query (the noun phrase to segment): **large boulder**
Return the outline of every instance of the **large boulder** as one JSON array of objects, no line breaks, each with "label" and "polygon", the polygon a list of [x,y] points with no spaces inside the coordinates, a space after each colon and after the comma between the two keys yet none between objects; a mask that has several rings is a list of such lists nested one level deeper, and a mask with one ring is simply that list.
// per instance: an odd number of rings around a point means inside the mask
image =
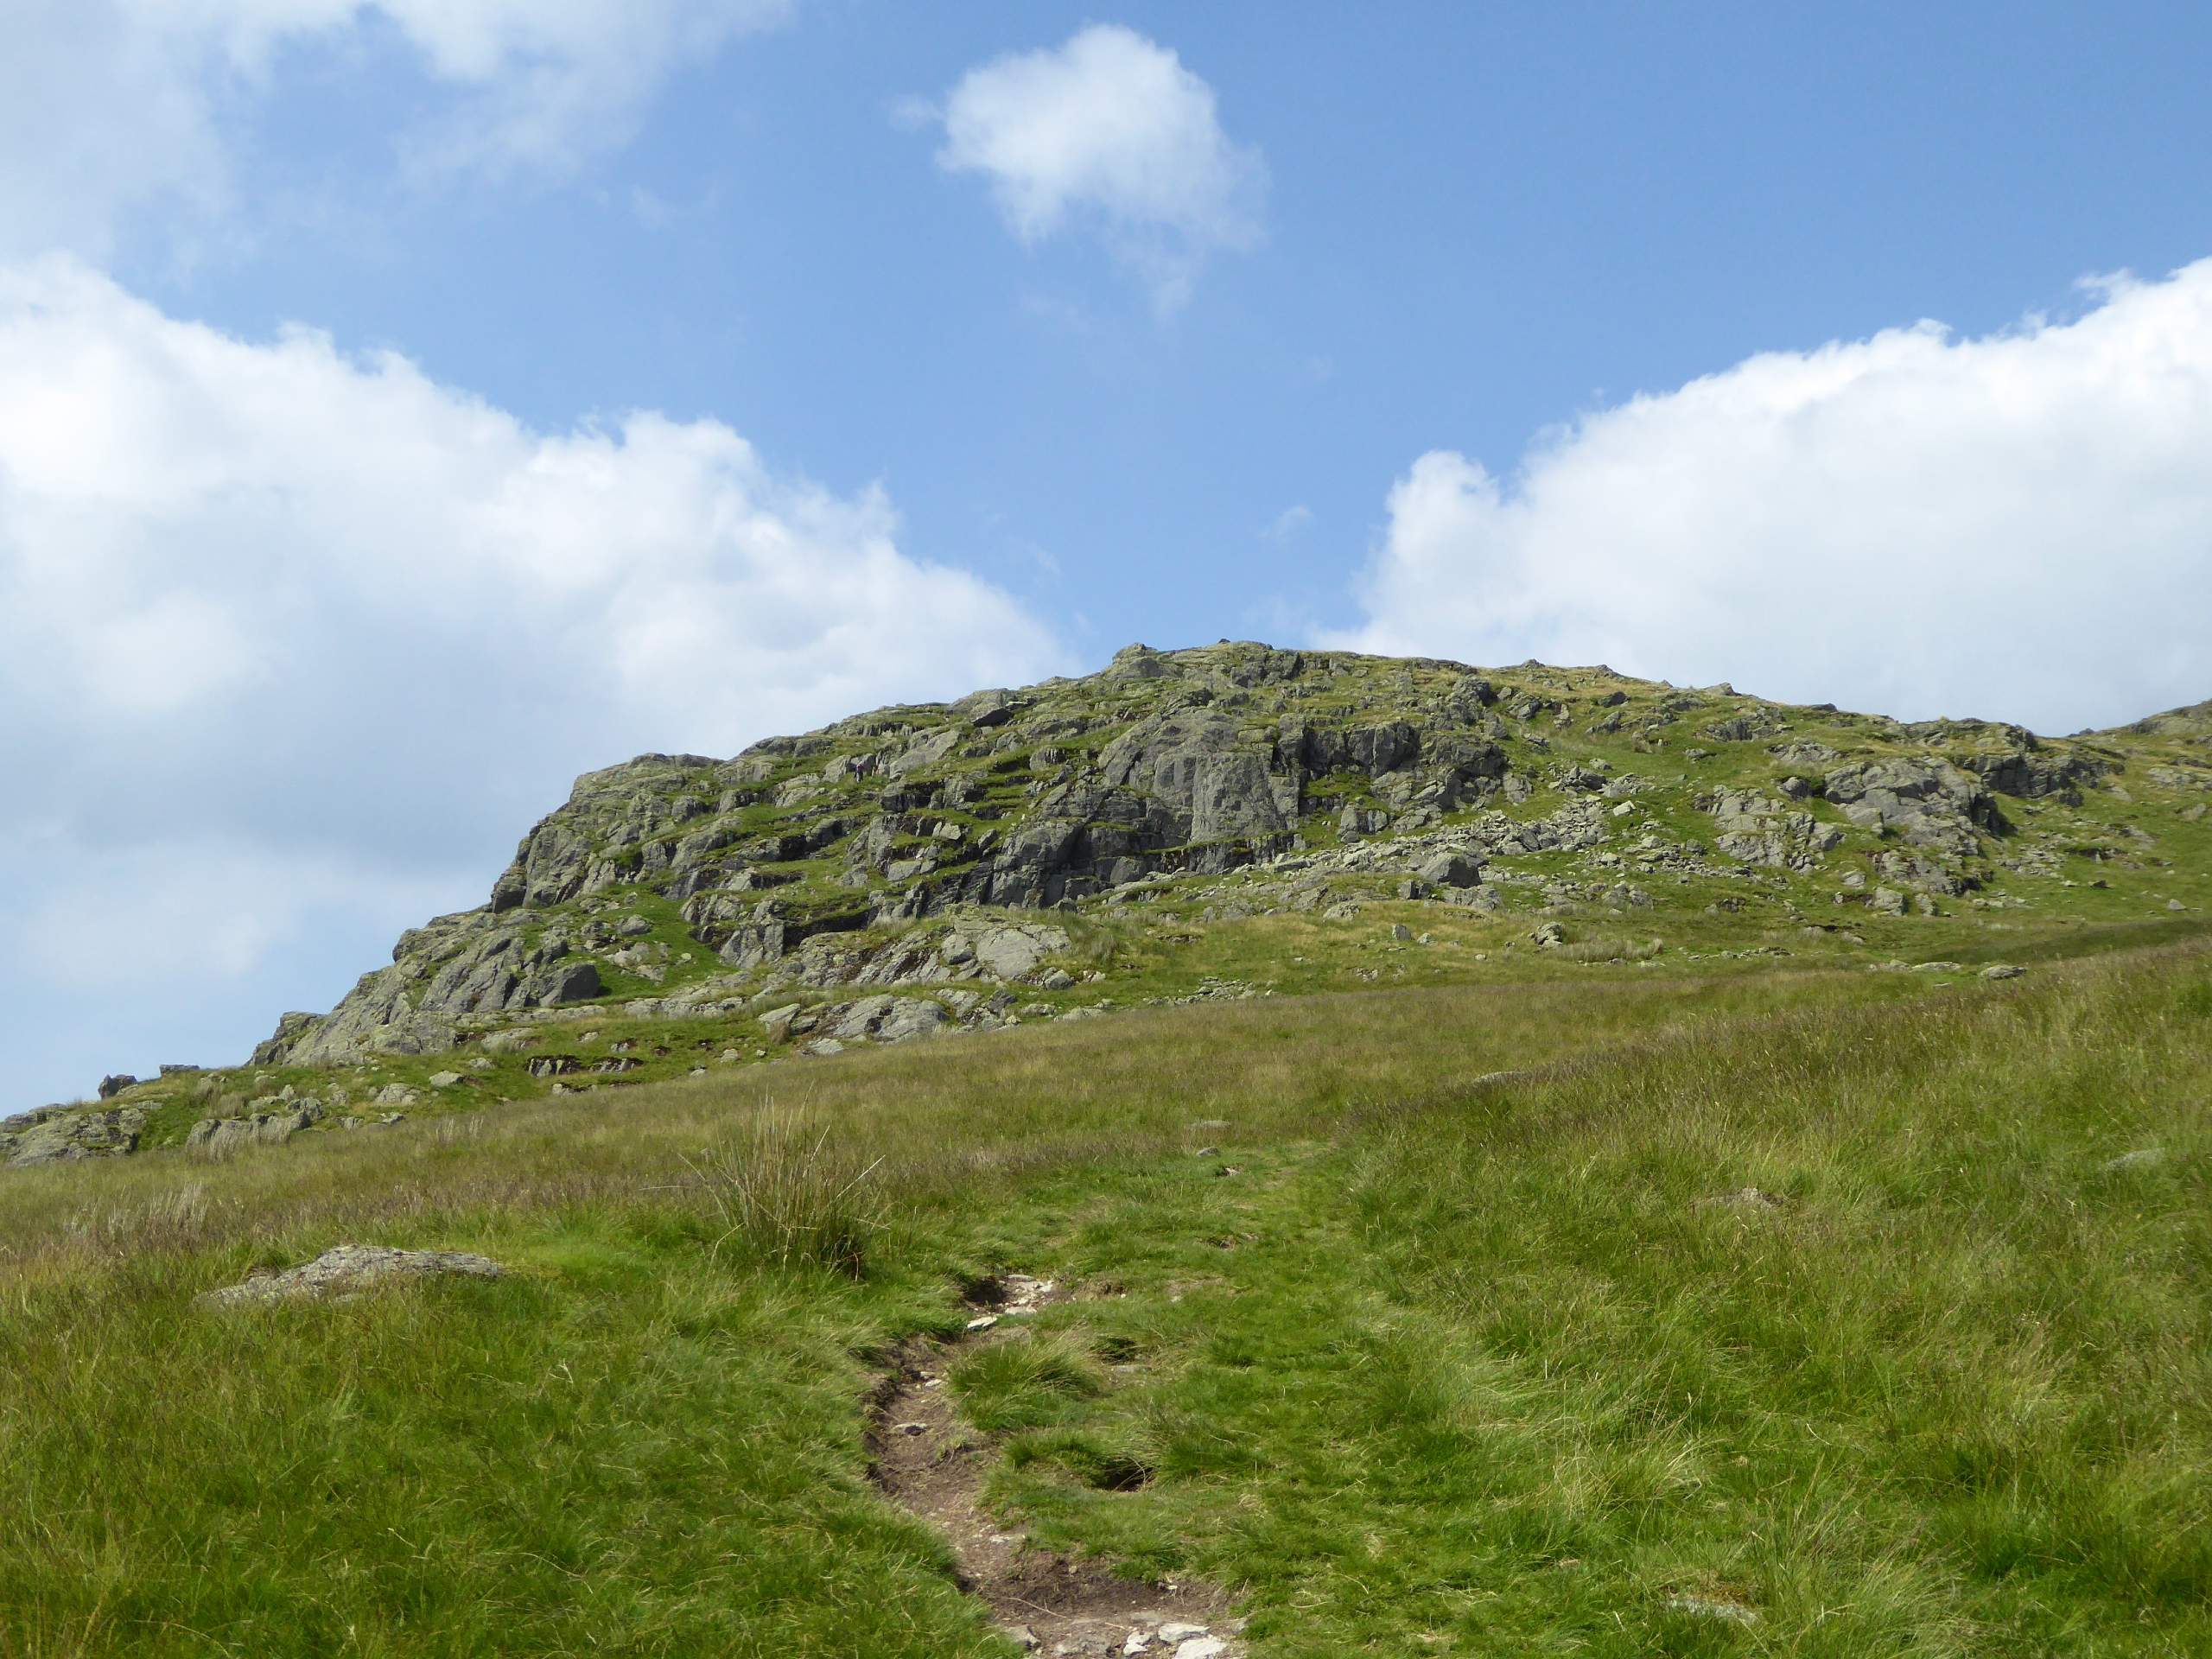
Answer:
[{"label": "large boulder", "polygon": [[1001,922],[956,933],[943,953],[950,959],[962,950],[961,961],[971,957],[987,977],[1006,982],[1020,981],[1033,972],[1048,956],[1068,949],[1069,937],[1064,929],[1048,924]]},{"label": "large boulder", "polygon": [[73,1110],[66,1109],[37,1115],[25,1128],[0,1130],[0,1160],[11,1166],[26,1166],[126,1154],[136,1149],[148,1114],[135,1107],[113,1107],[104,1109]]},{"label": "large boulder", "polygon": [[1421,881],[1433,888],[1468,888],[1478,885],[1482,878],[1483,866],[1478,860],[1463,852],[1440,852],[1419,865],[1415,874]]}]

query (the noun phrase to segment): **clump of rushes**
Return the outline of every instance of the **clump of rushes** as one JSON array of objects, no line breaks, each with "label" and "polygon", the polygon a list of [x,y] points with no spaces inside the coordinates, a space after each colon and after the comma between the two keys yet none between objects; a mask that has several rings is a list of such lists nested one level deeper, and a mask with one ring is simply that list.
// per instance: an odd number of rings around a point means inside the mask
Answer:
[{"label": "clump of rushes", "polygon": [[868,1247],[882,1224],[870,1203],[870,1186],[883,1160],[863,1162],[831,1141],[829,1128],[810,1128],[798,1116],[764,1107],[738,1132],[712,1148],[683,1160],[722,1228],[711,1247],[717,1257],[728,1254],[782,1268],[809,1264],[857,1278],[864,1276]]}]

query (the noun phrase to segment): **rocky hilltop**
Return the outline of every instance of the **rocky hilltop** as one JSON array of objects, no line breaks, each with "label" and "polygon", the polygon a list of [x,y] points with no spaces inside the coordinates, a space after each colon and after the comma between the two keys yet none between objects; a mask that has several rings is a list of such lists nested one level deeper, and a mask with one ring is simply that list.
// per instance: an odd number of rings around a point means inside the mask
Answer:
[{"label": "rocky hilltop", "polygon": [[1506,670],[1230,643],[1172,652],[1131,645],[1097,675],[860,715],[807,735],[766,739],[732,760],[653,753],[579,778],[568,801],[531,829],[482,906],[416,927],[328,1014],[289,1014],[241,1070],[107,1080],[99,1109],[52,1108],[0,1125],[0,1159],[40,1162],[180,1140],[218,1151],[321,1128],[381,1123],[434,1104],[626,1081],[932,1033],[1098,1014],[1122,1004],[1379,982],[1408,965],[1376,957],[1442,938],[1453,974],[1503,975],[1673,958],[1686,965],[1790,954],[1889,963],[1942,950],[1988,956],[1993,933],[2196,915],[2212,861],[2212,703],[2061,741],[1984,721],[1912,723],[1532,664]]}]

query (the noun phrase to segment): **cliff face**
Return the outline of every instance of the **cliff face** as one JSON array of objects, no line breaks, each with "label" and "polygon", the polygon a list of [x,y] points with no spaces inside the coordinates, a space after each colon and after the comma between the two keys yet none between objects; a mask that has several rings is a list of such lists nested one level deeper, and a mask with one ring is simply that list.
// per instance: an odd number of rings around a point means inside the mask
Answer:
[{"label": "cliff face", "polygon": [[[1632,927],[1637,952],[1682,961],[1794,954],[1840,961],[1987,947],[1982,933],[2198,909],[2212,859],[2212,715],[2203,704],[2063,741],[1980,721],[1910,723],[1533,664],[1504,670],[1227,643],[1167,653],[1133,645],[1096,675],[858,715],[809,734],[766,740],[731,760],[653,753],[581,777],[567,802],[530,830],[481,907],[413,928],[329,1014],[287,1014],[245,1070],[106,1083],[102,1112],[34,1115],[0,1124],[0,1160],[39,1161],[385,1121],[417,1103],[641,1081],[771,1056],[1104,1011],[1121,1003],[1376,982],[1363,906],[1390,905],[1391,937],[1454,932],[1453,972],[1497,974],[1515,942],[1593,962]],[[1192,930],[1272,917],[1303,918],[1295,943],[1214,948]]]}]

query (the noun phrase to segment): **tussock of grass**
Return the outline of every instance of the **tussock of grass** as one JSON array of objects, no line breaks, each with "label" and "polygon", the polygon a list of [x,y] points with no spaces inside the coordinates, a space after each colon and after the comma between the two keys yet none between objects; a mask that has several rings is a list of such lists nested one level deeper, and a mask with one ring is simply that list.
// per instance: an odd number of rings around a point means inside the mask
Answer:
[{"label": "tussock of grass", "polygon": [[1102,1394],[1105,1380],[1100,1365],[1088,1352],[1063,1337],[1040,1333],[973,1349],[962,1356],[950,1369],[947,1377],[969,1419],[981,1427],[994,1431],[1039,1427],[1059,1420],[1070,1402]]},{"label": "tussock of grass", "polygon": [[868,1243],[882,1224],[870,1205],[870,1186],[882,1160],[864,1163],[833,1143],[830,1128],[811,1126],[769,1105],[712,1149],[683,1160],[721,1227],[709,1247],[717,1257],[729,1252],[781,1268],[805,1263],[858,1277],[864,1272]]}]

